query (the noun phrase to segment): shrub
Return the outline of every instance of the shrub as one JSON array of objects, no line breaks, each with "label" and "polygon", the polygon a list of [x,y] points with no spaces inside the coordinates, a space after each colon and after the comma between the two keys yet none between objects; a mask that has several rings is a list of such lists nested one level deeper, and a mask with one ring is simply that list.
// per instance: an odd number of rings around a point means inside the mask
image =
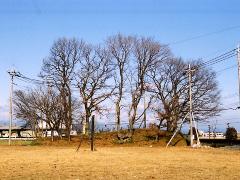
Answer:
[{"label": "shrub", "polygon": [[226,131],[226,139],[232,141],[232,140],[236,140],[237,138],[237,130],[233,127],[228,127]]}]

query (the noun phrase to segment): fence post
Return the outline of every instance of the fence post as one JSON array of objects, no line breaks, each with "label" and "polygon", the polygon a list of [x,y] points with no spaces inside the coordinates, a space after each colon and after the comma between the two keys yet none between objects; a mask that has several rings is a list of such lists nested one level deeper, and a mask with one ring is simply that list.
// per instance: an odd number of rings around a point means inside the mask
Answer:
[{"label": "fence post", "polygon": [[94,125],[95,117],[93,114],[91,121],[91,151],[94,151],[94,132],[95,128]]}]

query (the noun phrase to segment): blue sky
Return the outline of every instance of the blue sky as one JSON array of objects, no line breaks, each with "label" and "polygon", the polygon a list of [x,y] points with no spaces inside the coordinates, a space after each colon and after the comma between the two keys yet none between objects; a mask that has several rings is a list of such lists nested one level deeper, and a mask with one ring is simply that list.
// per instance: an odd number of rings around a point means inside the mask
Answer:
[{"label": "blue sky", "polygon": [[[19,71],[24,74],[31,77],[36,77],[41,69],[42,59],[47,56],[53,41],[60,37],[71,37],[82,38],[87,41],[94,43],[101,43],[106,37],[120,32],[124,34],[150,36],[165,44],[169,43],[173,53],[186,59],[190,59],[203,58],[207,60],[212,58],[236,47],[240,40],[240,27],[181,43],[173,44],[175,42],[211,32],[218,31],[229,27],[240,26],[240,2],[237,0],[221,1],[213,0],[200,0],[196,1],[188,0],[170,0],[166,1],[158,0],[123,0],[119,1],[107,0],[88,0],[84,1],[78,0],[0,0],[0,108],[0,119],[7,119],[8,103],[8,82],[9,78],[6,71],[13,66]],[[237,67],[218,73],[219,86],[223,97],[222,101],[224,107],[228,107],[237,106],[238,99]],[[229,121],[240,130],[239,123],[233,124],[237,121],[240,122],[240,113],[237,111],[228,111],[218,118],[218,123],[225,127],[225,123]],[[213,69],[218,71],[236,64],[236,58],[232,58],[227,61],[214,66]]]}]

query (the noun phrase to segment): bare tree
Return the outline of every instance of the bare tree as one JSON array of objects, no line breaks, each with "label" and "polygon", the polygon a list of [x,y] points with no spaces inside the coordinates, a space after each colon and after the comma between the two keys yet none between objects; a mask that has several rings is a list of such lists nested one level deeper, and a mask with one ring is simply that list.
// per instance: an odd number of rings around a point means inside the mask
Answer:
[{"label": "bare tree", "polygon": [[60,127],[60,125],[62,121],[62,112],[60,100],[60,96],[53,92],[49,94],[48,90],[41,88],[38,89],[30,90],[26,92],[22,91],[19,90],[15,92],[14,101],[15,105],[16,117],[20,118],[26,121],[28,123],[25,123],[29,125],[37,132],[34,134],[37,134],[39,128],[40,120],[45,122],[48,126],[51,132],[52,142],[53,140],[54,134],[53,134],[55,129],[57,131],[59,135],[61,134]]},{"label": "bare tree", "polygon": [[69,39],[63,38],[58,40],[53,44],[53,45],[50,51],[50,55],[43,61],[43,65],[42,69],[41,76],[45,76],[50,77],[54,82],[55,87],[57,87],[61,97],[61,101],[63,113],[63,117],[67,131],[67,136],[70,142],[70,133],[73,119],[72,114],[73,113],[72,106],[72,93],[71,86],[73,79],[73,77],[77,62],[80,60],[82,45],[85,43],[79,41],[75,39]]},{"label": "bare tree", "polygon": [[79,92],[84,106],[86,127],[85,125],[85,132],[88,133],[89,129],[89,121],[91,116],[94,111],[101,112],[103,109],[100,104],[106,100],[106,99],[110,98],[113,93],[114,89],[111,84],[110,80],[112,76],[112,67],[110,63],[110,59],[108,51],[103,48],[98,47],[94,47],[91,45],[85,45],[83,49],[82,57],[80,63],[80,68],[76,75],[76,79],[78,83]]},{"label": "bare tree", "polygon": [[149,106],[151,101],[151,97],[149,103],[148,101],[148,106],[144,109],[143,113],[142,112],[140,116],[137,116],[137,113],[140,101],[142,98],[143,94],[147,89],[147,85],[146,81],[147,75],[151,70],[153,66],[155,66],[160,63],[166,58],[170,55],[169,49],[165,46],[162,46],[157,42],[152,39],[148,38],[142,38],[138,39],[135,39],[133,47],[133,56],[134,62],[129,66],[133,66],[130,69],[129,73],[130,85],[131,89],[130,92],[131,96],[131,100],[130,107],[128,112],[130,131],[133,132],[133,127],[135,122],[140,118]]},{"label": "bare tree", "polygon": [[14,106],[16,117],[21,119],[25,121],[26,122],[24,126],[29,127],[33,130],[35,135],[37,136],[38,132],[38,120],[40,117],[38,114],[37,110],[33,104],[33,100],[30,96],[30,93],[26,93],[22,91],[15,91],[14,94]]},{"label": "bare tree", "polygon": [[126,69],[128,65],[132,49],[133,37],[127,36],[126,37],[120,34],[119,34],[115,36],[109,37],[107,41],[108,49],[110,51],[111,55],[112,62],[114,66],[115,71],[114,72],[114,78],[116,86],[117,86],[117,90],[115,106],[116,120],[116,130],[118,131],[120,130],[121,112],[121,103],[124,93],[126,78]]},{"label": "bare tree", "polygon": [[[172,131],[176,129],[178,121],[183,118],[189,110],[189,90],[188,86],[189,84],[187,75],[186,71],[188,66],[188,62],[184,62],[182,59],[176,58],[168,58],[165,62],[154,67],[151,72],[149,77],[151,78],[152,85],[149,91],[154,94],[155,98],[155,104],[152,108],[157,114],[160,123],[159,128],[166,121],[167,130]],[[192,86],[193,108],[194,115],[196,120],[204,119],[216,115],[219,111],[219,93],[216,81],[215,73],[206,68],[202,67],[200,68],[196,68],[196,70],[193,74],[192,79]],[[189,63],[196,67],[199,67],[200,62],[194,61]]]}]

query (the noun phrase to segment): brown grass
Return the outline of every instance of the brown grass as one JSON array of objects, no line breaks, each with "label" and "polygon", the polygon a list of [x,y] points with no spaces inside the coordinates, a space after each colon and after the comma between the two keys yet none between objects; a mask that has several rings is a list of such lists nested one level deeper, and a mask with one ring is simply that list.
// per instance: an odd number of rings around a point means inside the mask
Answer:
[{"label": "brown grass", "polygon": [[1,151],[0,158],[0,179],[87,179],[161,179],[236,179],[240,179],[240,150],[206,149],[194,149],[183,147],[172,147],[167,149],[159,147],[107,147],[97,148],[97,151],[92,152],[85,146],[80,148],[79,152],[76,152],[76,147],[20,146],[0,146]]},{"label": "brown grass", "polygon": [[[172,135],[171,133],[167,133],[163,131],[158,132],[151,129],[137,129],[134,133],[133,137],[131,142],[126,142],[122,144],[121,141],[118,140],[117,136],[117,132],[108,132],[96,133],[95,136],[95,143],[97,147],[102,146],[106,147],[118,146],[116,147],[122,146],[126,147],[133,146],[149,147],[151,145],[162,147],[164,146],[165,147],[167,142],[168,142]],[[81,137],[77,136],[73,137],[71,142],[69,142],[65,139],[61,140],[57,139],[53,142],[51,142],[51,139],[39,139],[35,142],[33,142],[39,145],[50,146],[65,146],[63,147],[70,146],[78,146],[81,138],[82,140],[82,146],[89,146],[90,142],[88,136],[82,136],[81,134]],[[179,135],[178,135],[172,140],[172,145],[179,146],[186,146],[187,144],[185,139]],[[160,140],[156,141],[156,137],[158,133],[159,135],[159,139]],[[127,131],[123,131],[120,133],[127,133]]]}]

